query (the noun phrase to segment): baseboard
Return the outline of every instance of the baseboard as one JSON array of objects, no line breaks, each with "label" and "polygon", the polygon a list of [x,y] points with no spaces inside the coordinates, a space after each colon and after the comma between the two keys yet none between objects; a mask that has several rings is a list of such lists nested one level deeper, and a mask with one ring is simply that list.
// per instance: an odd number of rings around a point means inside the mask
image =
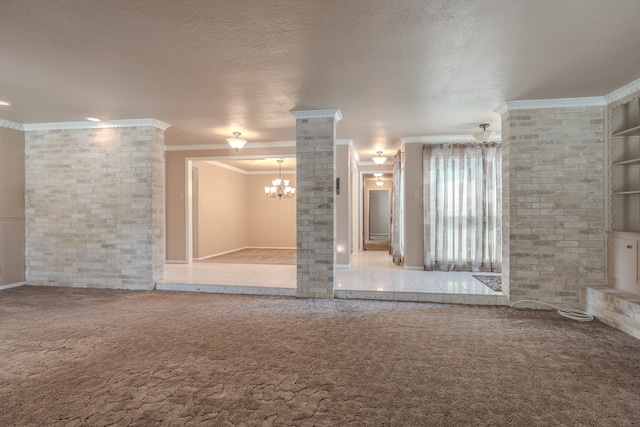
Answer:
[{"label": "baseboard", "polygon": [[231,253],[236,252],[240,250],[246,249],[249,247],[240,247],[242,248],[238,248],[227,251],[214,254],[210,255],[204,257],[194,258],[194,260],[200,261],[204,260],[218,256]]},{"label": "baseboard", "polygon": [[406,270],[424,270],[424,266],[411,266],[405,265],[404,268]]},{"label": "baseboard", "polygon": [[262,247],[250,246],[245,249],[274,249],[291,250],[295,250],[298,248],[296,247]]},{"label": "baseboard", "polygon": [[187,264],[187,261],[185,260],[167,260],[166,259],[165,264]]},{"label": "baseboard", "polygon": [[350,264],[336,264],[336,268],[350,268]]},{"label": "baseboard", "polygon": [[25,285],[25,282],[19,282],[17,283],[10,284],[4,285],[0,285],[0,291],[8,289],[14,288]]}]

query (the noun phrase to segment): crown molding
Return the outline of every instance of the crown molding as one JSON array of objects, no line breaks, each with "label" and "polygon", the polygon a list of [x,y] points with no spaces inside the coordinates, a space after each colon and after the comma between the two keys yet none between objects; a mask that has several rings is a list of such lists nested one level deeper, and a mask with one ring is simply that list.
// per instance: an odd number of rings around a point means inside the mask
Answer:
[{"label": "crown molding", "polygon": [[24,131],[24,126],[21,124],[14,122],[6,120],[0,119],[0,127],[1,127],[22,131]]},{"label": "crown molding", "polygon": [[[164,145],[164,151],[194,151],[217,150],[227,150],[234,149],[229,146],[229,144],[204,144],[182,145]],[[269,143],[261,142],[248,142],[242,149],[253,148],[262,148],[285,147],[296,147],[296,141],[277,141]]]},{"label": "crown molding", "polygon": [[[204,162],[221,168],[229,170],[246,175],[276,175],[281,172],[279,170],[251,171],[232,166],[222,162],[213,160],[205,160]],[[281,171],[283,175],[295,175],[297,171],[290,169],[284,169]]]},{"label": "crown molding", "polygon": [[340,109],[321,109],[317,110],[291,110],[290,113],[294,116],[296,120],[301,119],[326,118],[333,118],[337,122],[342,120],[342,115]]},{"label": "crown molding", "polygon": [[500,115],[501,115],[508,111],[516,110],[537,109],[562,108],[595,107],[593,106],[605,106],[606,102],[604,97],[600,96],[596,97],[564,98],[550,99],[524,100],[507,101],[499,106],[493,111]]},{"label": "crown molding", "polygon": [[25,131],[37,131],[58,130],[91,129],[113,128],[134,127],[145,127],[149,126],[165,130],[171,126],[171,125],[155,119],[128,119],[126,120],[115,120],[96,122],[83,121],[81,122],[62,122],[46,123],[24,124],[23,127]]},{"label": "crown molding", "polygon": [[606,95],[604,98],[607,104],[612,104],[640,91],[640,79],[638,79]]},{"label": "crown molding", "polygon": [[[401,138],[401,142],[405,144],[410,144],[419,143],[426,144],[449,143],[456,143],[479,142],[470,134],[468,135],[438,135],[428,136],[406,137]],[[497,133],[492,137],[491,141],[501,142],[501,134]]]},{"label": "crown molding", "polygon": [[247,171],[221,162],[210,160],[204,162],[221,168],[222,168],[236,172],[241,173],[246,175]]}]

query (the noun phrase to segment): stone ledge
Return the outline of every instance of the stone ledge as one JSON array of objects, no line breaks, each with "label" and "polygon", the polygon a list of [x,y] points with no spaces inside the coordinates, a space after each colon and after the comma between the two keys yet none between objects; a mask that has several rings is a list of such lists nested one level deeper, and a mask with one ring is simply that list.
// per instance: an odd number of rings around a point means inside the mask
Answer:
[{"label": "stone ledge", "polygon": [[622,331],[636,338],[640,339],[640,296],[624,292],[614,288],[605,286],[591,286],[587,288],[587,311],[601,321],[606,324]]}]

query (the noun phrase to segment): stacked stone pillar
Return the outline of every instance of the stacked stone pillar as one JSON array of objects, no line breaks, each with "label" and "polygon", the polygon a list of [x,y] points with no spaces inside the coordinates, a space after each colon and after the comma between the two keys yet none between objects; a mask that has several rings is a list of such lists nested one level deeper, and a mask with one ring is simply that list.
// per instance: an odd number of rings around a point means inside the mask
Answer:
[{"label": "stacked stone pillar", "polygon": [[341,118],[341,112],[336,109],[292,111],[292,115],[296,118],[297,195],[296,209],[297,225],[297,296],[304,298],[333,298],[334,292],[336,259],[335,254],[336,222],[335,164],[336,124]]},{"label": "stacked stone pillar", "polygon": [[566,307],[585,308],[586,287],[601,285],[604,281],[605,244],[603,231],[605,227],[604,216],[604,105],[588,105],[588,97],[586,101],[552,100],[545,104],[532,102],[528,108],[520,104],[509,105],[502,111],[503,181],[503,257],[506,261],[502,271],[508,285],[502,290],[509,293],[510,301],[535,300]]},{"label": "stacked stone pillar", "polygon": [[26,280],[27,284],[153,290],[156,281],[162,280],[164,259],[164,131],[169,125],[153,120],[127,120],[101,123],[93,126],[82,123],[58,124],[51,126],[36,126],[25,133],[25,224]]}]

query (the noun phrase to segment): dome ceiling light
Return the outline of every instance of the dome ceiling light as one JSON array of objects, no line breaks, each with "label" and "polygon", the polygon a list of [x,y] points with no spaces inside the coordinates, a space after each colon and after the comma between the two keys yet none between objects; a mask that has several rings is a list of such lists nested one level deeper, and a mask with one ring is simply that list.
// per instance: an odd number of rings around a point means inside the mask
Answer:
[{"label": "dome ceiling light", "polygon": [[240,138],[241,133],[239,132],[233,132],[234,137],[230,137],[226,138],[226,140],[232,148],[234,148],[237,153],[247,142],[247,140],[243,138]]},{"label": "dome ceiling light", "polygon": [[379,166],[380,166],[386,162],[387,158],[382,156],[383,151],[377,151],[377,157],[373,157],[373,162]]},{"label": "dome ceiling light", "polygon": [[474,139],[481,143],[485,143],[490,142],[493,137],[495,133],[494,131],[487,131],[487,128],[491,125],[487,124],[480,124],[479,127],[482,128],[482,132],[477,132],[472,135]]}]

